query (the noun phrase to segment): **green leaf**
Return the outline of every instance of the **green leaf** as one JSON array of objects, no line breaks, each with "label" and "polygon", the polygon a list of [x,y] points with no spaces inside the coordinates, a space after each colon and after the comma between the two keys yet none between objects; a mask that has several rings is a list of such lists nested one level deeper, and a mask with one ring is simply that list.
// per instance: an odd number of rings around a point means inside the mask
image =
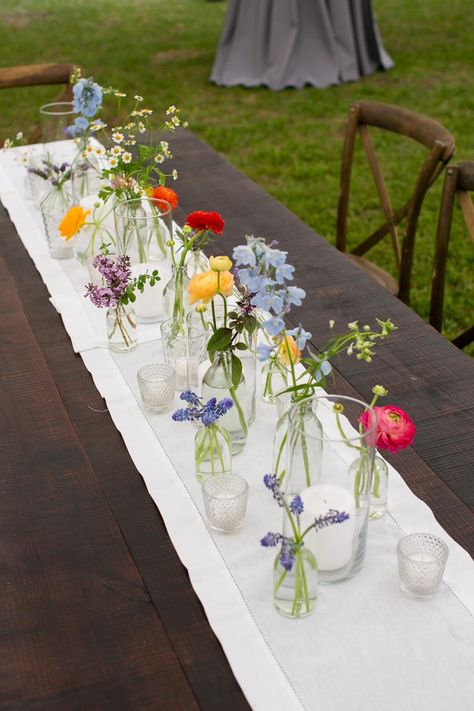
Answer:
[{"label": "green leaf", "polygon": [[244,316],[243,322],[246,329],[249,333],[253,333],[258,327],[258,322],[256,318],[252,316]]},{"label": "green leaf", "polygon": [[134,293],[130,293],[128,296],[129,301],[132,303],[134,303],[136,301],[136,297]]},{"label": "green leaf", "polygon": [[235,344],[235,347],[238,351],[239,350],[243,351],[248,349],[248,347],[245,343],[239,342]]},{"label": "green leaf", "polygon": [[207,348],[209,355],[212,355],[214,352],[226,350],[229,346],[231,342],[232,338],[232,330],[228,328],[222,328],[217,329],[209,340]]},{"label": "green leaf", "polygon": [[231,362],[232,370],[232,383],[234,388],[237,388],[241,381],[242,377],[242,372],[243,368],[242,363],[238,357],[233,353]]}]

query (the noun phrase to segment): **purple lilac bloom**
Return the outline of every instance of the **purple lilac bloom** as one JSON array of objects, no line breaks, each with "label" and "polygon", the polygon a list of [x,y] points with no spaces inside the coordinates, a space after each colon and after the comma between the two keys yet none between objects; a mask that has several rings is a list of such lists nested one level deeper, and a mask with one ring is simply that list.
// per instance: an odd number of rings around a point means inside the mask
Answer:
[{"label": "purple lilac bloom", "polygon": [[104,255],[97,255],[93,260],[92,264],[100,273],[105,281],[105,285],[101,287],[91,284],[87,284],[85,296],[89,298],[94,305],[100,308],[111,307],[116,306],[120,301],[130,283],[131,277],[130,258],[125,255],[121,255],[116,261]]},{"label": "purple lilac bloom", "polygon": [[304,506],[303,501],[299,495],[296,495],[291,502],[289,506],[290,512],[296,515],[300,515],[302,512],[303,514]]}]

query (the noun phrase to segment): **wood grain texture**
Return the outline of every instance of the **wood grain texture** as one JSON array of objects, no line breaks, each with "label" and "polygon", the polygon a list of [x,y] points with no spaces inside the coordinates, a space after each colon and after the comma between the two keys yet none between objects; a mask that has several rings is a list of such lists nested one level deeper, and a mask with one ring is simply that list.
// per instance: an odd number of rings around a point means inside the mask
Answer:
[{"label": "wood grain texture", "polygon": [[[24,559],[22,579],[5,574],[9,585],[1,599],[21,600],[27,586],[37,598],[36,636],[30,641],[22,635],[25,613],[32,605],[30,600],[9,606],[0,624],[0,694],[1,704],[50,709],[139,709],[248,709],[248,705],[231,672],[223,652],[190,585],[188,575],[174,551],[161,518],[129,456],[101,398],[79,357],[75,356],[59,316],[49,304],[46,289],[10,223],[4,216],[0,221],[1,246],[5,262],[2,277],[16,303],[1,331],[13,335],[5,340],[2,363],[6,381],[13,384],[2,399],[5,419],[11,428],[4,428],[1,453],[6,452],[11,481],[24,483],[21,489],[13,488],[10,496],[11,518],[1,517],[3,529],[16,537],[16,547],[11,553],[12,567]],[[35,540],[34,545],[20,535],[24,526]],[[52,491],[55,509],[46,504]],[[14,411],[6,403],[15,402]]]}]

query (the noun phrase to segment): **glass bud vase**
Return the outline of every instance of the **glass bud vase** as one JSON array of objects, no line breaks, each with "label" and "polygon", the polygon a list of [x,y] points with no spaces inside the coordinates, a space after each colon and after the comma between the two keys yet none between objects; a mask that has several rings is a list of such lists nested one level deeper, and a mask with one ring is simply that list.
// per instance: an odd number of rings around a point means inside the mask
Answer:
[{"label": "glass bud vase", "polygon": [[214,353],[212,365],[208,369],[204,375],[202,385],[202,398],[206,401],[213,397],[220,400],[226,397],[232,399],[234,403],[233,407],[220,419],[220,425],[226,429],[230,436],[232,453],[234,455],[238,454],[244,447],[246,443],[248,430],[247,415],[249,409],[248,402],[248,393],[243,373],[237,388],[232,385],[232,354],[228,351]]},{"label": "glass bud vase", "polygon": [[389,475],[388,466],[384,459],[376,455],[374,462],[374,472],[369,517],[372,521],[384,517],[387,511],[388,491],[388,477]]},{"label": "glass bud vase", "polygon": [[[287,478],[284,488],[285,495],[300,495],[304,506],[300,519],[300,526],[303,531],[316,519],[333,511],[345,512],[347,516],[342,523],[309,533],[305,539],[305,544],[314,554],[318,562],[319,580],[326,583],[336,582],[350,577],[361,569],[365,557],[373,468],[375,435],[377,424],[377,416],[374,410],[361,401],[342,396],[327,395],[310,398],[292,406],[288,415]],[[302,405],[315,411],[322,426],[319,432],[311,431],[307,426]],[[359,417],[368,410],[372,427],[364,432],[359,431]]]},{"label": "glass bud vase", "polygon": [[165,260],[168,254],[166,244],[172,237],[172,212],[171,205],[165,201],[159,199],[143,198],[135,198],[119,202],[114,209],[114,214],[118,252],[129,256],[132,264],[143,264]]},{"label": "glass bud vase", "polygon": [[265,364],[262,370],[262,389],[261,396],[264,401],[268,403],[274,403],[277,395],[288,386],[288,372],[286,368],[279,363],[277,359],[273,357]]},{"label": "glass bud vase", "polygon": [[127,352],[133,350],[137,345],[137,326],[134,309],[128,304],[126,305],[119,303],[115,307],[111,307],[107,310],[106,321],[108,345],[110,349],[116,352]]},{"label": "glass bud vase", "polygon": [[308,616],[313,612],[317,601],[318,577],[318,568],[316,558],[310,549],[301,544],[294,547],[293,552],[294,557],[291,570],[287,570],[282,566],[279,552],[274,560],[274,575],[273,596],[274,606],[282,616],[293,618],[299,618]]},{"label": "glass bud vase", "polygon": [[[311,398],[293,404],[290,393],[283,393],[276,398],[278,418],[274,433],[272,471],[277,477],[283,491],[290,497],[299,493],[303,489],[311,485],[316,474],[315,470],[310,467],[310,459],[318,460],[320,456],[320,438],[323,431],[321,423],[316,414],[316,405]],[[289,415],[292,407],[294,407],[293,415],[298,422],[299,430],[295,430],[293,438],[289,437],[290,427]],[[288,479],[288,464],[293,464],[293,478],[290,486]],[[296,467],[296,461],[300,462],[302,467]]]},{"label": "glass bud vase", "polygon": [[249,426],[254,422],[256,414],[256,394],[257,372],[257,356],[256,352],[257,344],[257,330],[252,333],[245,331],[241,334],[239,341],[243,342],[247,346],[246,350],[240,351],[238,356],[242,363],[244,376],[247,388],[248,396],[248,402],[247,423]]},{"label": "glass bud vase", "polygon": [[65,259],[74,257],[73,244],[73,240],[67,240],[61,236],[59,229],[59,225],[69,209],[72,205],[71,193],[68,188],[69,180],[60,189],[54,188],[48,191],[43,197],[40,204],[40,208],[48,246],[51,257],[58,259]]},{"label": "glass bud vase", "polygon": [[175,323],[183,324],[188,308],[188,303],[187,288],[189,284],[189,279],[186,266],[172,266],[172,275],[163,290],[163,320],[172,319]]},{"label": "glass bud vase", "polygon": [[189,279],[191,279],[198,274],[204,273],[209,270],[209,261],[205,254],[200,250],[190,250],[187,255],[185,265],[187,268],[187,272]]},{"label": "glass bud vase", "polygon": [[218,424],[212,424],[207,426],[201,426],[198,430],[195,436],[195,470],[198,481],[202,483],[204,477],[211,475],[232,474],[232,461],[231,442],[228,432]]}]

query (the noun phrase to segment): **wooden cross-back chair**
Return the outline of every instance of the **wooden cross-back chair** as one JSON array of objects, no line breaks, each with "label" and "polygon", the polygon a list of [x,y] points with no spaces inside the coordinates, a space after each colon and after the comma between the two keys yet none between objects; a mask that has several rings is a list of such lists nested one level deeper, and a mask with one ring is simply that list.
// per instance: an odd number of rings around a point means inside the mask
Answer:
[{"label": "wooden cross-back chair", "polygon": [[[341,170],[340,193],[338,208],[336,245],[340,251],[347,252],[347,223],[351,178],[355,141],[359,134],[371,170],[385,219],[382,225],[374,231],[348,254],[353,261],[379,283],[403,301],[409,303],[416,230],[420,212],[425,195],[454,153],[456,145],[451,134],[439,123],[428,117],[401,107],[370,101],[359,101],[350,108],[344,144]],[[371,136],[368,127],[386,130],[414,140],[427,148],[429,152],[416,177],[413,191],[403,206],[394,211]],[[387,235],[390,236],[398,272],[398,280],[394,278],[384,270],[363,257],[374,246]],[[406,225],[401,241],[398,226],[406,218]]]},{"label": "wooden cross-back chair", "polygon": [[[71,63],[64,63],[60,64],[42,64],[6,67],[0,67],[0,89],[6,89],[18,87],[29,87],[43,85],[63,85],[62,93],[51,101],[64,102],[72,101],[72,87],[70,79],[72,74],[78,67]],[[34,142],[39,139],[40,131],[39,127],[33,131],[32,135],[28,137],[29,142]]]},{"label": "wooden cross-back chair", "polygon": [[[455,199],[457,195],[468,233],[469,232],[474,248],[474,207],[471,194],[474,190],[474,161],[460,161],[447,168],[444,181],[438,221],[432,283],[430,314],[429,320],[431,325],[441,332],[443,319],[443,312],[448,252]],[[459,348],[463,348],[474,340],[474,325],[451,341]]]}]

